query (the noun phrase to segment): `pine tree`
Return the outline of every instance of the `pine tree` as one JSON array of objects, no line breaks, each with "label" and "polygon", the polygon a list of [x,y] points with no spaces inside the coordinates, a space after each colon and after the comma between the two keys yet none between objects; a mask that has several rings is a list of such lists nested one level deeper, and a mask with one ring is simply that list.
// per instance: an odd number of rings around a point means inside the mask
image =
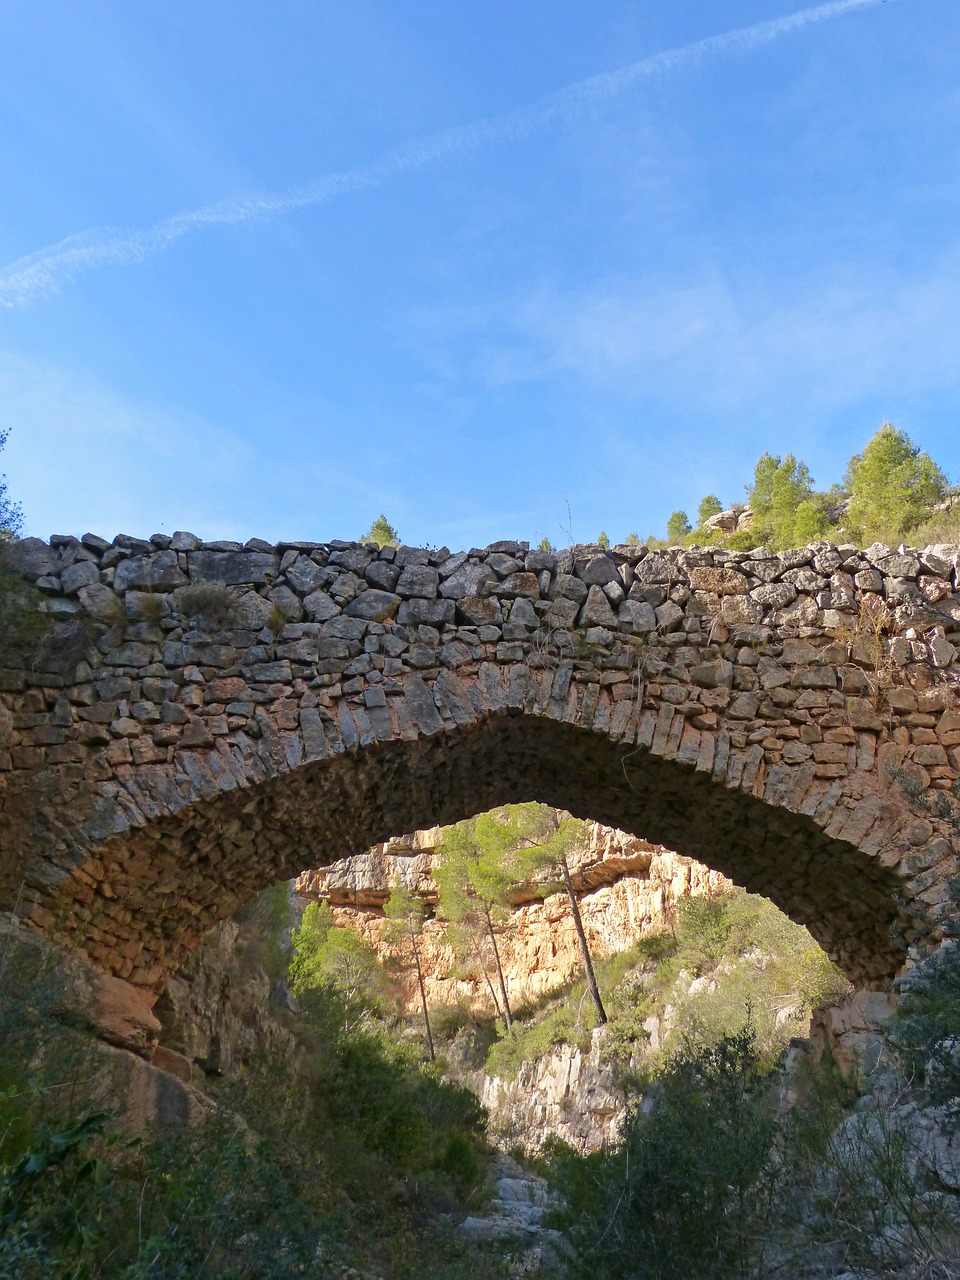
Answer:
[{"label": "pine tree", "polygon": [[692,531],[686,512],[681,509],[672,513],[669,518],[666,525],[667,541],[672,545],[680,545],[684,543],[686,538]]},{"label": "pine tree", "polygon": [[845,484],[850,496],[850,504],[846,519],[850,527],[863,542],[878,538],[895,544],[929,515],[931,507],[946,495],[947,481],[943,471],[904,432],[885,422],[861,453],[850,458]]},{"label": "pine tree", "polygon": [[718,497],[713,494],[708,494],[701,501],[698,507],[697,518],[697,525],[698,529],[703,529],[709,519],[723,511],[723,505]]},{"label": "pine tree", "polygon": [[491,830],[494,821],[489,813],[444,828],[442,841],[438,849],[440,857],[435,874],[439,890],[441,909],[447,920],[469,931],[490,948],[499,990],[498,1000],[485,967],[484,972],[495,1003],[508,1029],[512,1028],[513,1017],[499,950],[496,925],[502,921],[510,904],[510,891],[523,879],[520,873],[503,854],[502,846]]},{"label": "pine tree", "polygon": [[387,519],[385,515],[381,513],[368,530],[360,539],[361,542],[375,542],[379,548],[386,545],[394,546],[399,545],[400,540],[397,532]]},{"label": "pine tree", "polygon": [[778,551],[822,538],[829,525],[823,503],[814,492],[812,477],[805,463],[789,453],[783,457],[765,452],[755,464],[753,485],[748,490],[754,523],[751,533],[754,540]]},{"label": "pine tree", "polygon": [[[542,872],[557,871],[567,896],[577,936],[587,986],[595,1005],[600,1023],[607,1021],[568,864],[569,853],[585,839],[586,824],[543,804],[532,803],[504,806],[445,830],[437,876],[442,910],[447,917],[459,924],[471,924],[489,942],[497,975],[505,1024],[510,1029],[513,1020],[497,942],[495,923],[505,915],[519,886]],[[544,893],[552,891],[547,883],[542,884]]]},{"label": "pine tree", "polygon": [[411,954],[417,978],[429,1057],[431,1061],[435,1061],[435,1049],[426,994],[420,948],[420,937],[427,912],[426,905],[423,900],[402,885],[394,885],[384,909],[387,925],[384,932],[385,939],[394,943]]}]

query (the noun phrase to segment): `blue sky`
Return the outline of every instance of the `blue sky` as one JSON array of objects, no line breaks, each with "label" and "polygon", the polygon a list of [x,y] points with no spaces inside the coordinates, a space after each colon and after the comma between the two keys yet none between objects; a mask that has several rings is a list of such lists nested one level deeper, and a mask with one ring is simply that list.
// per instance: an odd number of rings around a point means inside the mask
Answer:
[{"label": "blue sky", "polygon": [[960,480],[960,9],[955,0],[848,0],[812,6],[778,0],[490,1],[486,4],[215,0],[114,1],[8,0],[0,15],[0,421],[12,431],[1,461],[32,533],[149,533],[186,528],[209,538],[354,538],[383,510],[408,543],[467,546],[510,537],[565,542],[662,531],[672,509],[694,510],[707,491],[738,501],[763,449],[802,456],[822,488],[841,478],[848,458],[889,418]]}]

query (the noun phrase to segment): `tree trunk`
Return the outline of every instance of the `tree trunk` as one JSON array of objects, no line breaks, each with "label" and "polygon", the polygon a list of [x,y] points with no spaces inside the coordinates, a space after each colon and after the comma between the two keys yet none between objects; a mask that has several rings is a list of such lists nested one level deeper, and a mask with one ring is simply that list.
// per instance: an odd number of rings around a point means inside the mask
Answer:
[{"label": "tree trunk", "polygon": [[608,1020],[600,995],[582,921],[579,906],[572,883],[566,858],[560,858],[560,866],[574,921],[579,943],[587,986],[596,1008],[599,1022],[604,1025]]},{"label": "tree trunk", "polygon": [[483,975],[488,987],[497,1017],[503,1016],[500,1004],[494,987],[491,980],[488,972],[484,964],[482,968]]},{"label": "tree trunk", "polygon": [[415,935],[411,934],[412,943],[425,1027],[428,1050],[431,1062],[435,1061],[435,1049],[429,1015],[418,944]]},{"label": "tree trunk", "polygon": [[505,1024],[508,1031],[512,1026],[512,1015],[510,1007],[498,948],[489,908],[485,907],[484,912],[489,936],[491,941],[503,1006]]}]

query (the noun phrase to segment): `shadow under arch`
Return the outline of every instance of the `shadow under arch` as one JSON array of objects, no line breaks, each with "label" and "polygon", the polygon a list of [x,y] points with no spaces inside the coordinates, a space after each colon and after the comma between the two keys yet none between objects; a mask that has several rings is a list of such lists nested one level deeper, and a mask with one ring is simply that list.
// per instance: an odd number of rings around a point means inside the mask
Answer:
[{"label": "shadow under arch", "polygon": [[55,927],[55,934],[103,968],[158,993],[207,930],[271,883],[366,849],[396,834],[436,824],[446,825],[499,804],[536,799],[659,843],[707,864],[753,892],[763,894],[810,931],[853,981],[861,985],[886,985],[903,963],[910,921],[902,905],[899,877],[852,843],[827,836],[814,819],[721,784],[690,767],[644,752],[628,752],[612,739],[559,721],[513,712],[491,716],[477,724],[424,737],[374,744],[301,766],[248,788],[218,791],[105,842],[95,853],[96,871],[80,865],[57,889],[69,928]]}]

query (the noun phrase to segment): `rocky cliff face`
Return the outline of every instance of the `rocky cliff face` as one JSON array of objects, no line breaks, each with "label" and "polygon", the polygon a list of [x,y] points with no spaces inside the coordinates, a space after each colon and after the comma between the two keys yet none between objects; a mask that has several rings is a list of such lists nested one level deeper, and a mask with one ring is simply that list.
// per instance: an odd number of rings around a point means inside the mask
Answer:
[{"label": "rocky cliff face", "polygon": [[282,982],[270,976],[265,958],[263,931],[255,919],[228,919],[214,928],[171,980],[153,1009],[161,1025],[160,1042],[153,1059],[159,1066],[197,1084],[207,1075],[237,1076],[256,1054],[289,1059],[298,1053],[297,1040],[284,1015],[292,1009],[292,1000]]},{"label": "rocky cliff face", "polygon": [[[678,900],[691,893],[720,892],[731,882],[699,863],[621,831],[592,823],[586,846],[569,860],[590,950],[597,958],[627,949],[646,933],[669,927]],[[294,887],[303,898],[328,900],[338,923],[356,929],[387,959],[396,949],[383,940],[383,908],[393,884],[401,883],[433,906],[438,898],[432,872],[441,830],[433,827],[375,847],[369,853],[301,874]],[[582,968],[575,928],[565,893],[549,892],[550,885],[532,883],[520,889],[514,909],[503,925],[499,942],[509,996],[514,1004],[533,1002],[578,974]],[[491,1000],[482,976],[464,977],[441,920],[427,920],[422,937],[422,961],[429,1005],[464,1005],[476,1011],[491,1012]],[[420,1008],[413,973],[399,978],[410,1010]]]},{"label": "rocky cliff face", "polygon": [[536,1149],[547,1137],[558,1136],[580,1152],[591,1152],[616,1139],[627,1100],[611,1063],[603,1057],[604,1029],[595,1029],[589,1050],[568,1044],[556,1045],[539,1059],[522,1064],[515,1078],[506,1079],[477,1072],[470,1083],[489,1113],[491,1130],[506,1148]]}]

